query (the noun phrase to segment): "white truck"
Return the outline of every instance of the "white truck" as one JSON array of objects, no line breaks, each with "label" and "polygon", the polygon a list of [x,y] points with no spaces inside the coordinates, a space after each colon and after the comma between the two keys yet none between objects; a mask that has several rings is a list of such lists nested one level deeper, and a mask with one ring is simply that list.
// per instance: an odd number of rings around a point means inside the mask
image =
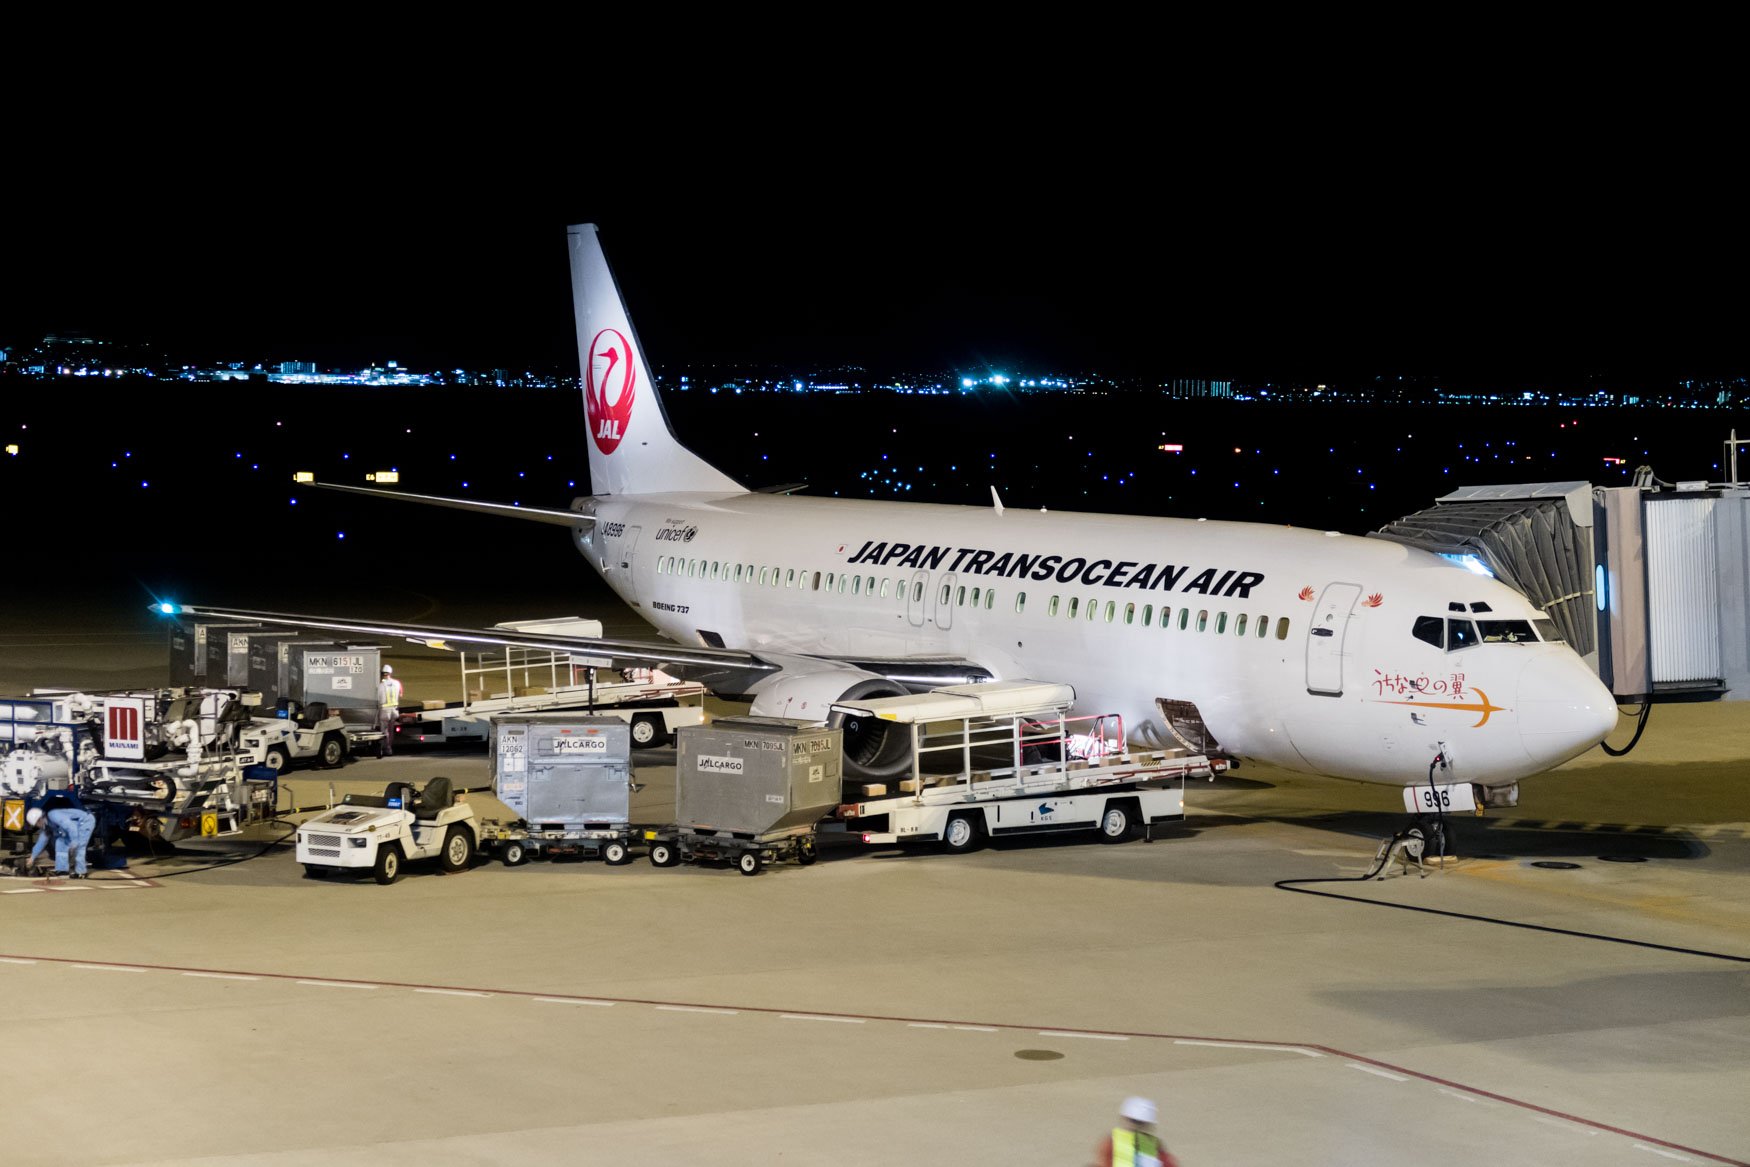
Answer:
[{"label": "white truck", "polygon": [[[633,748],[653,748],[668,744],[678,728],[705,723],[704,687],[651,669],[618,670],[605,667],[610,662],[555,651],[511,648],[492,652],[459,652],[462,698],[458,701],[426,701],[418,709],[404,703],[395,732],[395,744],[485,742],[490,735],[492,716],[553,712],[588,712],[617,718],[630,724]],[[498,624],[501,629],[600,638],[603,629],[599,621],[569,617]]]},{"label": "white truck", "polygon": [[435,858],[445,873],[465,871],[477,850],[479,829],[473,807],[455,793],[448,777],[433,777],[421,789],[404,782],[390,782],[381,796],[348,794],[339,806],[297,827],[296,857],[309,879],[349,871],[369,871],[381,886],[397,882],[407,861]]},{"label": "white truck", "polygon": [[281,698],[275,718],[254,718],[238,732],[239,761],[246,766],[263,765],[275,771],[283,771],[299,761],[331,769],[343,765],[350,752],[351,740],[341,716],[330,714],[325,703],[316,702],[306,706],[289,698]]},{"label": "white truck", "polygon": [[988,839],[1085,830],[1110,843],[1151,836],[1154,827],[1184,819],[1184,779],[1209,778],[1227,768],[1226,760],[1180,750],[1130,753],[1118,715],[1069,717],[1075,696],[1070,686],[1019,680],[947,687],[922,694],[833,705],[832,712],[860,718],[877,718],[908,727],[912,738],[912,772],[891,792],[885,784],[864,785],[861,798],[838,807],[837,816],[867,844],[938,843],[951,852],[971,851]]}]

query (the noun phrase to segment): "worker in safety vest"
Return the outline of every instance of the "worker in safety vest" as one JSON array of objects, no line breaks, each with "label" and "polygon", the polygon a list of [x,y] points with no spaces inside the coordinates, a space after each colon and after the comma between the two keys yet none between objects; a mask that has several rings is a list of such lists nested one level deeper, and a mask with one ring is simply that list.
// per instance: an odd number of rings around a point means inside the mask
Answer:
[{"label": "worker in safety vest", "polygon": [[1154,1129],[1158,1110],[1152,1101],[1139,1097],[1130,1097],[1120,1107],[1120,1123],[1101,1144],[1095,1159],[1095,1167],[1177,1167],[1175,1159],[1162,1147]]},{"label": "worker in safety vest", "polygon": [[394,678],[392,667],[385,664],[382,668],[378,691],[379,713],[379,725],[383,733],[378,756],[392,755],[392,741],[398,720],[403,689],[401,683]]}]

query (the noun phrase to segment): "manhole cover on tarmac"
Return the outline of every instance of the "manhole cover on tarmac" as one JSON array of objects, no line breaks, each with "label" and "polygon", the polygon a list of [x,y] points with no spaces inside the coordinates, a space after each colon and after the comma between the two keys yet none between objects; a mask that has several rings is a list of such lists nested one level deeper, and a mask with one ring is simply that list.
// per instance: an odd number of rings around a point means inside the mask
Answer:
[{"label": "manhole cover on tarmac", "polygon": [[1061,1051],[1042,1049],[1022,1049],[1015,1052],[1015,1057],[1024,1060],[1044,1061],[1061,1059],[1065,1056]]},{"label": "manhole cover on tarmac", "polygon": [[1579,869],[1582,864],[1564,861],[1533,861],[1530,866],[1538,868],[1556,870],[1564,870]]},{"label": "manhole cover on tarmac", "polygon": [[1633,855],[1602,855],[1597,857],[1601,861],[1621,863],[1640,863],[1648,861],[1645,856]]}]

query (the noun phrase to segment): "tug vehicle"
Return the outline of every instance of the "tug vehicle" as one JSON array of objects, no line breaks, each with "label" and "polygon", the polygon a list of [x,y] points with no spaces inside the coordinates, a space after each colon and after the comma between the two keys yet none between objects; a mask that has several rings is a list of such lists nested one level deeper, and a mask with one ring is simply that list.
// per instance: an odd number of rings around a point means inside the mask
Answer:
[{"label": "tug vehicle", "polygon": [[401,876],[405,862],[436,858],[443,873],[463,872],[470,864],[478,845],[478,828],[474,808],[455,792],[448,777],[433,777],[420,789],[406,782],[391,782],[381,796],[347,794],[342,804],[297,828],[296,857],[308,878],[321,878],[340,871],[369,871],[380,886],[395,883]]}]

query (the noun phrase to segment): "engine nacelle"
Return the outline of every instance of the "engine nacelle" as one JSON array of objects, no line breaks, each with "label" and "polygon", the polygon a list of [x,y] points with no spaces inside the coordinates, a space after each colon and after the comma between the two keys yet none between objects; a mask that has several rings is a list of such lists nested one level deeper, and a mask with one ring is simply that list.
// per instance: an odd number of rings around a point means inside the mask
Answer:
[{"label": "engine nacelle", "polygon": [[910,772],[910,734],[895,732],[894,724],[874,719],[846,718],[830,711],[834,702],[905,695],[909,690],[893,680],[862,670],[845,668],[795,674],[785,671],[759,687],[750,710],[751,715],[788,718],[822,723],[843,730],[844,775],[852,780],[882,780]]}]

